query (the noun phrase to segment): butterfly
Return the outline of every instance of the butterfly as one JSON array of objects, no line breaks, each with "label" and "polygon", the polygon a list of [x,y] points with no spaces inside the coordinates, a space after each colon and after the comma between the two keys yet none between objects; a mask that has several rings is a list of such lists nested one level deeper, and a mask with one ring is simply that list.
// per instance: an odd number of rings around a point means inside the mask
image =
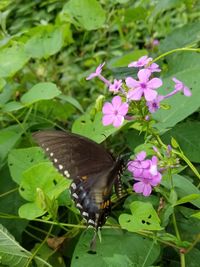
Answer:
[{"label": "butterfly", "polygon": [[110,213],[111,209],[111,197],[113,185],[115,186],[116,195],[121,195],[121,179],[120,179],[124,166],[123,160],[119,158],[117,160],[105,149],[99,144],[85,137],[67,132],[54,130],[56,131],[40,131],[33,134],[34,139],[42,148],[58,170],[64,177],[72,179],[70,187],[71,196],[84,219],[87,221],[87,224],[92,226],[97,229],[104,225],[106,220]]}]

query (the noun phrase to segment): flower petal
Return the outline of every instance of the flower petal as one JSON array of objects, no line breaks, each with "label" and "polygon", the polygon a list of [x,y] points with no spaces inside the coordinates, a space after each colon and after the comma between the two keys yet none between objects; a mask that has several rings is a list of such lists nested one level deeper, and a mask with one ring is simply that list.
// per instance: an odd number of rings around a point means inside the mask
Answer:
[{"label": "flower petal", "polygon": [[104,105],[102,110],[103,114],[113,114],[114,113],[114,109],[112,104],[108,102],[107,101]]},{"label": "flower petal", "polygon": [[186,96],[191,96],[192,94],[190,90],[187,86],[184,86],[183,90],[183,94]]},{"label": "flower petal", "polygon": [[142,182],[138,182],[134,184],[133,187],[134,191],[137,193],[142,193],[144,189],[144,183]]},{"label": "flower petal", "polygon": [[129,90],[127,94],[127,98],[131,100],[140,100],[143,94],[143,90],[140,88],[136,88],[138,89],[133,89]]},{"label": "flower petal", "polygon": [[155,78],[151,79],[147,84],[147,87],[151,89],[157,88],[161,87],[163,83],[161,79],[157,78]]},{"label": "flower petal", "polygon": [[118,114],[124,116],[127,114],[129,106],[127,103],[123,103],[119,108],[118,110]]},{"label": "flower petal", "polygon": [[148,101],[153,101],[157,96],[157,92],[155,90],[149,89],[145,89],[144,92],[145,99]]},{"label": "flower petal", "polygon": [[131,77],[127,77],[125,81],[127,86],[130,88],[135,88],[139,86],[139,82],[134,79]]},{"label": "flower petal", "polygon": [[146,158],[146,152],[144,151],[139,152],[136,156],[137,160],[142,161]]},{"label": "flower petal", "polygon": [[124,118],[123,116],[117,115],[116,117],[115,115],[113,122],[113,126],[117,128],[118,127],[119,127],[123,124]]},{"label": "flower petal", "polygon": [[152,188],[150,184],[145,184],[143,190],[143,195],[145,196],[149,196],[151,194],[152,190]]},{"label": "flower petal", "polygon": [[114,116],[112,115],[104,115],[102,119],[102,122],[104,126],[105,126],[109,125],[113,123]]},{"label": "flower petal", "polygon": [[117,110],[120,108],[122,101],[120,96],[115,96],[114,98],[113,96],[112,103],[113,107],[116,111]]},{"label": "flower petal", "polygon": [[140,82],[144,82],[145,83],[149,81],[149,77],[151,76],[151,71],[147,69],[143,69],[139,71],[137,75],[140,81]]}]

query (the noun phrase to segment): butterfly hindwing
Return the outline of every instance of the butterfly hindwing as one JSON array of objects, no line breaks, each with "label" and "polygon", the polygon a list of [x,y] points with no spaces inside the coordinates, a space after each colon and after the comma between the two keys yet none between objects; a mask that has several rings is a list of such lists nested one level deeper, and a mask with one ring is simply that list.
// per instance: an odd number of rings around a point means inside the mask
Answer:
[{"label": "butterfly hindwing", "polygon": [[111,154],[105,150],[102,146],[84,137],[74,134],[61,131],[41,131],[33,134],[33,137],[36,141],[44,150],[51,160],[56,168],[60,171],[62,175],[73,180],[70,187],[71,195],[75,202],[76,206],[80,211],[82,215],[86,220],[88,224],[97,228],[105,223],[105,221],[110,212],[110,205],[111,207],[110,198],[113,184],[119,179],[119,174],[122,168],[122,164],[121,160],[115,161]]}]

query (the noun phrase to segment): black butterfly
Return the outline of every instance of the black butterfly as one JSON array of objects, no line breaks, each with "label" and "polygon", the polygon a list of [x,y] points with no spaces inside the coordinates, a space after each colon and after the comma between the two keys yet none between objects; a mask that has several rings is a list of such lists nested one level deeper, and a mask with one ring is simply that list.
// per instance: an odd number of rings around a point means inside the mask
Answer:
[{"label": "black butterfly", "polygon": [[111,201],[110,199],[113,185],[115,185],[115,191],[119,196],[121,193],[121,182],[120,178],[124,165],[122,159],[115,160],[112,155],[108,152],[100,145],[86,138],[79,135],[60,131],[41,131],[33,134],[33,137],[40,146],[42,147],[53,163],[62,175],[73,180],[70,186],[71,195],[75,202],[76,206],[80,211],[82,215],[86,220],[88,225],[91,225],[97,229],[103,225],[110,212],[111,206]]}]

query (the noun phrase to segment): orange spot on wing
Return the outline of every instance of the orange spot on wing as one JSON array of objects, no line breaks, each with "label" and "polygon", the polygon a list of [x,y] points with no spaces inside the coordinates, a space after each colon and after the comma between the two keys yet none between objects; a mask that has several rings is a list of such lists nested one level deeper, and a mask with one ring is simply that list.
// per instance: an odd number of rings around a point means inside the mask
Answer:
[{"label": "orange spot on wing", "polygon": [[88,178],[88,176],[82,176],[81,179],[83,180],[87,180]]}]

